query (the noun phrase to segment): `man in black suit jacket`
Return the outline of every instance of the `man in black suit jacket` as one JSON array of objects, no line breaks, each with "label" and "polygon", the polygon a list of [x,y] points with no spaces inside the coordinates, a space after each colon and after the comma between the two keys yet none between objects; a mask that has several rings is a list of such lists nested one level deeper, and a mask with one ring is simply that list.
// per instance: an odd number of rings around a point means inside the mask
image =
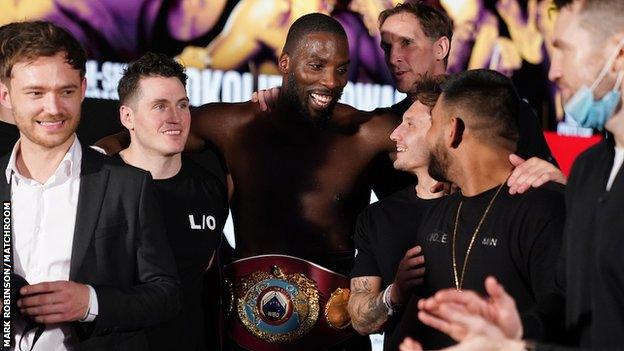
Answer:
[{"label": "man in black suit jacket", "polygon": [[5,171],[6,181],[0,181],[0,195],[12,201],[14,270],[32,284],[21,288],[17,305],[22,315],[46,327],[40,337],[26,328],[23,320],[15,321],[15,349],[52,350],[147,350],[147,345],[142,329],[163,321],[176,313],[180,306],[178,281],[174,261],[166,238],[161,214],[154,197],[150,174],[121,164],[82,146],[74,134],[80,118],[80,107],[86,88],[84,51],[78,42],[65,30],[47,22],[26,22],[9,25],[7,40],[0,43],[0,103],[12,111],[20,133],[20,139],[11,154],[0,159],[0,169]]}]

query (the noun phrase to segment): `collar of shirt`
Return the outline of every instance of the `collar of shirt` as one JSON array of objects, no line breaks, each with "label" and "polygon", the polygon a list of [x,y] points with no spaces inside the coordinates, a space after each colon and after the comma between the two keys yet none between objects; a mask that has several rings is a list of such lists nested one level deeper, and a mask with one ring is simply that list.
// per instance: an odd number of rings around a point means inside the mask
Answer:
[{"label": "collar of shirt", "polygon": [[[76,178],[80,177],[80,172],[82,151],[80,142],[74,133],[74,141],[59,164],[54,174],[42,185],[50,185],[63,182],[71,178]],[[15,180],[18,185],[21,182],[30,182],[34,184],[39,184],[35,180],[27,178],[20,174],[16,165],[16,156],[20,146],[20,140],[18,140],[13,148],[5,173],[7,183],[10,183],[12,175],[15,175]]]}]

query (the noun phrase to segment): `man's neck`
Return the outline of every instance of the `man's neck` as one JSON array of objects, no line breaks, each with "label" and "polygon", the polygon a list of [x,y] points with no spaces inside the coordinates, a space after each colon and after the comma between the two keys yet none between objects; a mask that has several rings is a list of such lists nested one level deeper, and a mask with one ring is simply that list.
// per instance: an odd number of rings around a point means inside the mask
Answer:
[{"label": "man's neck", "polygon": [[509,152],[501,149],[496,150],[483,148],[475,152],[465,153],[461,160],[456,163],[457,167],[452,171],[452,180],[461,190],[463,196],[474,196],[484,192],[506,181],[513,169],[512,164],[508,161]]},{"label": "man's neck", "polygon": [[130,165],[149,171],[154,179],[167,179],[173,177],[180,171],[182,163],[180,153],[170,156],[158,155],[141,149],[131,143],[130,147],[121,151],[120,155],[124,162]]},{"label": "man's neck", "polygon": [[444,195],[443,191],[433,193],[431,190],[435,184],[439,183],[430,176],[428,172],[427,167],[421,167],[414,170],[413,172],[416,176],[418,181],[415,187],[415,189],[417,196],[422,199],[433,199],[438,198]]},{"label": "man's neck", "polygon": [[296,139],[312,137],[314,138],[318,136],[320,132],[326,129],[331,122],[331,118],[324,126],[315,125],[310,121],[306,121],[301,111],[298,106],[294,106],[290,101],[281,94],[280,97],[273,111],[271,112],[270,117],[273,122],[273,125],[279,130]]},{"label": "man's neck", "polygon": [[63,144],[53,148],[48,148],[34,143],[29,140],[22,134],[20,138],[20,145],[16,157],[16,166],[20,174],[25,177],[36,181],[43,184],[54,174],[62,160],[76,138],[75,134],[66,140]]},{"label": "man's neck", "polygon": [[436,61],[433,66],[433,68],[430,73],[431,75],[435,76],[445,74],[447,69],[446,65],[443,60],[439,61]]}]

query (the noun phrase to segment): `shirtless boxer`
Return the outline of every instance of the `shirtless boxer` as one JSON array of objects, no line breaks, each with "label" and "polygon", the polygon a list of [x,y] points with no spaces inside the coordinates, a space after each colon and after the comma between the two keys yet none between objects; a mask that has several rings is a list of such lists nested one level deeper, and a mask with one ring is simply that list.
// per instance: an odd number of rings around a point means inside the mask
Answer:
[{"label": "shirtless boxer", "polygon": [[[322,14],[310,14],[301,17],[291,26],[278,66],[283,77],[284,87],[275,108],[269,112],[262,112],[257,104],[250,102],[233,104],[223,103],[208,104],[192,111],[192,122],[186,150],[198,150],[207,145],[213,146],[221,154],[228,171],[228,184],[236,241],[233,259],[243,260],[230,266],[227,271],[235,299],[229,315],[233,325],[226,327],[238,344],[250,349],[282,346],[286,349],[309,350],[325,349],[349,336],[350,327],[346,330],[337,330],[327,325],[324,307],[332,292],[338,287],[349,288],[348,273],[352,266],[354,251],[352,235],[357,215],[369,202],[370,192],[373,187],[381,197],[406,186],[412,179],[385,187],[381,192],[377,186],[392,182],[392,177],[381,176],[380,164],[391,166],[387,155],[395,150],[394,143],[387,137],[399,122],[394,115],[368,114],[344,105],[336,105],[348,78],[349,50],[345,32],[336,20]],[[285,274],[304,273],[318,283],[318,306],[313,295],[305,297],[311,302],[308,314],[298,310],[297,303],[287,304],[295,298],[277,291],[264,302],[278,309],[265,312],[278,320],[267,323],[266,330],[253,330],[255,324],[239,311],[252,304],[237,288],[243,277],[253,278],[255,273],[270,274],[274,264]],[[296,272],[286,266],[292,264],[291,258],[248,258],[266,254],[294,256],[297,263],[306,266]],[[337,295],[336,301],[344,304],[344,314],[337,313],[338,324],[346,323],[346,297]],[[361,338],[365,345],[353,346],[354,351],[370,348],[367,338]],[[291,311],[297,320],[295,328],[288,324]],[[280,344],[264,345],[271,336]],[[262,294],[258,291],[259,302],[254,306],[263,306]],[[118,150],[102,144],[110,154]],[[313,264],[341,274],[329,273]],[[307,331],[306,322],[316,326]],[[326,277],[316,277],[320,270]],[[301,259],[315,264],[302,263]]]},{"label": "shirtless boxer", "polygon": [[[351,343],[346,349],[363,350],[371,348],[367,338],[356,338],[354,344],[346,310],[348,281],[347,275],[352,265],[354,251],[352,233],[357,215],[368,204],[371,189],[384,196],[405,186],[407,178],[393,184],[396,178],[381,169],[395,145],[387,137],[398,123],[394,115],[364,113],[344,105],[336,106],[348,78],[349,52],[346,35],[340,24],[329,16],[317,13],[303,16],[292,25],[278,65],[285,83],[275,109],[263,113],[257,104],[250,102],[233,104],[221,103],[207,104],[193,111],[187,150],[197,150],[208,145],[215,147],[222,156],[228,171],[228,185],[235,232],[236,244],[232,259],[237,260],[226,269],[227,282],[231,287],[227,315],[230,324],[225,328],[238,345],[251,350],[312,350],[327,349],[349,338]],[[264,278],[280,282],[267,288]],[[119,151],[109,145],[101,144],[110,152]],[[330,310],[324,310],[333,293],[333,297]]]}]

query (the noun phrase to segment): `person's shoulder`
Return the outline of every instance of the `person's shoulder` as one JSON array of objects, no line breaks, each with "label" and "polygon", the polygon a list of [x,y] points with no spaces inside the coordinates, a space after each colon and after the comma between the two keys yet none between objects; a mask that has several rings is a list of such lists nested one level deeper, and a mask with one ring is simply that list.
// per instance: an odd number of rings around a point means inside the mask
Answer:
[{"label": "person's shoulder", "polygon": [[556,182],[550,181],[538,187],[533,187],[529,188],[526,192],[526,196],[539,197],[549,197],[558,198],[563,196],[565,191],[565,186]]},{"label": "person's shoulder", "polygon": [[414,184],[410,184],[410,185],[376,202],[369,205],[368,209],[374,216],[382,212],[393,212],[400,209],[406,209],[413,210],[419,208],[425,210],[442,200],[442,198],[430,199],[421,199],[416,194]]},{"label": "person's shoulder", "polygon": [[190,177],[196,178],[209,183],[214,183],[214,184],[223,186],[219,178],[210,171],[195,161],[190,157],[183,154],[182,157],[182,171]]},{"label": "person's shoulder", "polygon": [[604,139],[603,140],[592,146],[587,149],[577,156],[574,164],[583,165],[587,163],[591,163],[596,160],[604,156],[610,152],[613,147],[610,142]]},{"label": "person's shoulder", "polygon": [[570,171],[568,184],[576,184],[573,186],[579,186],[574,182],[589,178],[597,171],[601,170],[606,163],[611,163],[614,155],[614,147],[613,143],[606,139],[592,146],[577,156]]},{"label": "person's shoulder", "polygon": [[98,166],[97,168],[108,171],[113,175],[133,177],[144,177],[145,175],[149,175],[149,172],[125,163],[121,158],[117,157],[109,156],[95,150],[90,147],[87,147],[83,149],[82,163],[87,162],[91,166]]},{"label": "person's shoulder", "polygon": [[255,114],[260,111],[259,104],[248,101],[243,102],[230,103],[224,102],[217,102],[207,103],[192,109],[191,112],[192,116],[205,116],[215,118],[220,118],[224,117],[229,118],[232,116],[245,116]]},{"label": "person's shoulder", "polygon": [[340,125],[344,127],[349,127],[366,137],[378,137],[383,136],[384,140],[390,133],[400,122],[400,118],[389,110],[384,110],[362,111],[348,105],[342,104],[338,104],[334,111],[335,120]]},{"label": "person's shoulder", "polygon": [[509,195],[513,199],[517,199],[520,203],[524,204],[524,208],[537,215],[550,213],[548,210],[563,211],[565,207],[565,186],[555,182],[548,182],[539,187],[530,188],[525,192],[521,194]]},{"label": "person's shoulder", "polygon": [[233,103],[218,102],[220,103],[208,103],[192,109],[191,114],[193,118],[193,123],[201,123],[204,119],[213,128],[218,128],[223,127],[227,128],[239,125],[243,125],[261,116],[266,115],[266,113],[261,111],[258,104],[250,101]]}]

